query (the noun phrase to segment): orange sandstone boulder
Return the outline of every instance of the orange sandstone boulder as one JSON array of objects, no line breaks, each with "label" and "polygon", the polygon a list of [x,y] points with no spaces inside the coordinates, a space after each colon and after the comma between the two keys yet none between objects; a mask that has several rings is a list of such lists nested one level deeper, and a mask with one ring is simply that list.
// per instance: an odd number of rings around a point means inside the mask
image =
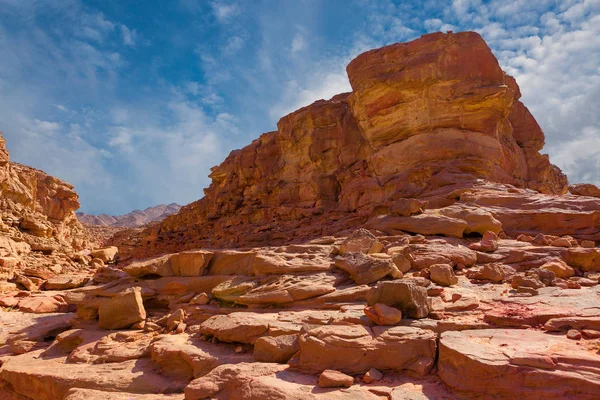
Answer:
[{"label": "orange sandstone boulder", "polygon": [[409,371],[419,375],[426,375],[433,366],[436,350],[435,334],[430,331],[407,327],[376,327],[370,328],[358,325],[342,326],[332,326],[317,327],[300,336],[299,343],[300,349],[296,356],[289,362],[292,367],[306,372],[315,372],[332,369],[346,373],[364,373],[373,368],[381,370]]},{"label": "orange sandstone boulder", "polygon": [[318,383],[319,387],[326,388],[351,387],[354,382],[354,377],[350,376],[335,370],[328,369],[323,371],[319,377]]}]

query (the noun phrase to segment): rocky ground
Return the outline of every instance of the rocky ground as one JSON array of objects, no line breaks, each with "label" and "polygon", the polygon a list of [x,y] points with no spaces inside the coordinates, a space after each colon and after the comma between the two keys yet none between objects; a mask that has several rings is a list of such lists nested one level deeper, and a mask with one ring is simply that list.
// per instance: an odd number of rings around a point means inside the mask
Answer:
[{"label": "rocky ground", "polygon": [[[600,251],[572,238],[544,236],[500,239],[490,231],[480,240],[403,234],[377,237],[362,228],[346,238],[324,237],[306,244],[238,250],[205,250],[177,253],[120,267],[108,266],[99,269],[89,285],[76,289],[10,293],[0,298],[6,312],[0,312],[2,349],[0,376],[6,398],[24,399],[135,398],[227,399],[354,398],[358,399],[563,398],[594,399],[600,390]],[[64,299],[65,308],[42,310],[39,305],[53,304],[56,298]]]},{"label": "rocky ground", "polygon": [[18,182],[19,170],[6,159],[0,174],[7,206],[0,269],[0,400],[196,399],[598,399],[600,385],[600,189],[592,185],[568,185],[566,177],[541,154],[544,134],[521,102],[517,83],[502,71],[485,42],[476,33],[430,34],[413,42],[370,51],[358,57],[347,68],[354,92],[315,103],[281,119],[277,132],[267,133],[245,149],[234,151],[211,175],[213,182],[203,198],[153,226],[117,232],[108,242],[116,246],[98,248],[74,218],[75,199],[73,190],[65,184],[28,204]]}]

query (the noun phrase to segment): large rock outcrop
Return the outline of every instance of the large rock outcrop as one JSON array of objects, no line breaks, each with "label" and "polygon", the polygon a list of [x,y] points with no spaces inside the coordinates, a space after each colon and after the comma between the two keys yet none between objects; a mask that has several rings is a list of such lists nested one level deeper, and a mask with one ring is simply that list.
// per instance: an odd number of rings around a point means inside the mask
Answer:
[{"label": "large rock outcrop", "polygon": [[279,122],[277,131],[264,134],[245,148],[232,152],[222,164],[212,169],[212,183],[202,199],[183,208],[181,212],[137,236],[119,242],[124,251],[138,257],[150,254],[203,246],[218,247],[285,243],[297,239],[330,234],[361,225],[371,217],[400,208],[406,199],[435,197],[423,207],[435,209],[448,204],[448,198],[439,203],[440,195],[452,197],[453,189],[474,187],[480,179],[549,194],[562,194],[567,192],[567,178],[539,152],[544,144],[544,134],[527,108],[519,101],[520,93],[515,80],[503,72],[488,46],[476,32],[428,34],[412,42],[395,44],[361,54],[348,65],[347,71],[353,91],[316,102],[284,117]]},{"label": "large rock outcrop", "polygon": [[5,141],[0,132],[0,207],[3,223],[17,228],[23,233],[40,238],[51,238],[61,245],[79,248],[83,248],[83,229],[77,220],[74,211],[80,207],[78,196],[72,185],[39,170],[10,161],[9,154],[5,147]]},{"label": "large rock outcrop", "polygon": [[[74,211],[79,207],[78,195],[74,190],[73,186],[39,170],[10,161],[9,153],[6,149],[4,139],[0,132],[0,283],[8,281],[15,282],[29,290],[35,290],[44,281],[62,273],[78,273],[83,259],[77,252],[90,246],[87,233],[77,219]],[[14,283],[4,283],[5,290],[17,287]]]}]

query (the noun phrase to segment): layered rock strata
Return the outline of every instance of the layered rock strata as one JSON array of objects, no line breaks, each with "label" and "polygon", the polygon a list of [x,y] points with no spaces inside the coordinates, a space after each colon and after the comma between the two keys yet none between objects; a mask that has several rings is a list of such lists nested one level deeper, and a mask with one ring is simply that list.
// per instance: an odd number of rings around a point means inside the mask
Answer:
[{"label": "layered rock strata", "polygon": [[[176,215],[134,237],[119,241],[122,251],[136,257],[202,246],[217,247],[278,244],[332,234],[364,224],[369,218],[390,213],[404,216],[411,225],[411,215],[427,209],[433,212],[456,201],[461,205],[470,205],[472,201],[462,198],[461,191],[477,190],[483,180],[504,184],[499,190],[510,194],[513,187],[526,198],[541,193],[555,195],[567,193],[567,178],[539,152],[544,144],[544,134],[529,111],[520,101],[520,92],[515,80],[504,73],[483,39],[476,32],[429,34],[412,42],[396,44],[361,54],[347,66],[347,71],[353,91],[316,102],[282,118],[277,131],[264,134],[247,147],[232,152],[222,164],[212,169],[212,182],[202,199],[185,207]],[[461,236],[469,231],[457,227],[453,232],[418,232]],[[564,227],[562,234],[579,234]],[[594,210],[585,208],[587,218]],[[514,231],[527,229],[524,223]],[[575,213],[567,206],[565,214]]]},{"label": "layered rock strata", "polygon": [[[78,252],[92,246],[86,231],[78,221],[74,212],[79,206],[78,196],[71,185],[36,169],[12,162],[6,149],[4,139],[0,132],[0,292],[18,288],[37,291],[46,281],[50,282],[49,288],[66,284],[59,276],[63,274],[77,275],[69,278],[77,279],[91,259]],[[52,283],[53,278],[60,280]]]}]

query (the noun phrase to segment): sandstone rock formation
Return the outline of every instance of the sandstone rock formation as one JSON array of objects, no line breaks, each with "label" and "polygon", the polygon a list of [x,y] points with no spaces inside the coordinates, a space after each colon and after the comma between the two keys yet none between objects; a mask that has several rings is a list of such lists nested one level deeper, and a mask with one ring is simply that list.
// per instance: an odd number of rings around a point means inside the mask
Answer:
[{"label": "sandstone rock formation", "polygon": [[[477,204],[478,199],[493,189],[493,198],[508,196],[515,203],[524,203],[540,194],[564,194],[567,190],[567,178],[539,152],[544,145],[544,134],[527,108],[519,101],[520,93],[515,80],[503,72],[493,54],[478,33],[430,34],[409,43],[396,44],[362,54],[349,64],[347,70],[353,91],[316,102],[282,118],[277,131],[264,134],[247,147],[232,152],[222,164],[212,169],[212,183],[201,200],[184,207],[180,212],[138,236],[121,241],[122,252],[138,257],[190,248],[278,244],[334,234],[363,224],[373,217],[384,214],[397,215],[391,224],[397,229],[426,234],[442,234],[459,237],[470,232],[496,231],[506,217],[504,208],[516,208],[523,204]],[[588,220],[593,217],[596,231],[598,227],[597,202],[575,210],[568,204],[547,205],[566,209],[564,214]],[[460,217],[472,204],[482,216],[468,222]],[[514,218],[515,231],[542,228]],[[597,236],[574,227],[561,227],[563,234]],[[544,208],[538,207],[530,218],[543,218]]]},{"label": "sandstone rock formation", "polygon": [[[265,134],[248,147],[232,153],[212,174],[213,182],[202,199],[140,234],[114,237],[115,246],[94,251],[90,269],[81,278],[57,276],[51,267],[29,266],[19,280],[6,277],[0,301],[0,398],[17,399],[295,399],[595,399],[600,389],[600,199],[583,192],[566,194],[567,179],[540,152],[544,134],[521,102],[515,81],[503,73],[482,39],[476,33],[430,34],[410,43],[398,44],[362,54],[347,67],[354,92],[315,103],[281,119],[277,132]],[[8,275],[17,261],[4,259],[0,273]],[[36,291],[41,282],[54,290]],[[15,291],[17,284],[35,291]]]},{"label": "sandstone rock formation", "polygon": [[[78,252],[92,246],[86,232],[77,219],[74,211],[79,207],[78,196],[70,185],[41,171],[11,161],[4,140],[0,132],[0,292],[21,287],[30,290],[38,290],[46,281],[50,281],[62,274],[74,274],[77,281],[91,259]],[[55,283],[50,283],[49,288],[57,288]]]}]

